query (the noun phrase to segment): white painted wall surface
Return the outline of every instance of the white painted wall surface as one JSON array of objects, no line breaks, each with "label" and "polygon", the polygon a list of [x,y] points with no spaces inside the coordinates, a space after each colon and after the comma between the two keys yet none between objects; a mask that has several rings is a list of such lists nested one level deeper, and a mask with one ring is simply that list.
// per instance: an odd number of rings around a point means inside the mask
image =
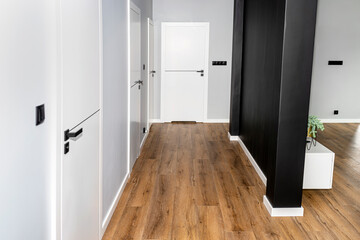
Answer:
[{"label": "white painted wall surface", "polygon": [[115,201],[119,190],[128,173],[128,98],[128,57],[127,53],[128,49],[128,4],[126,0],[103,0],[103,75],[103,202],[102,215],[103,221],[108,216]]},{"label": "white painted wall surface", "polygon": [[[311,95],[310,108],[310,114],[315,115],[322,119],[356,119],[360,120],[360,26],[360,0],[319,0],[315,43],[315,47],[313,71]],[[344,60],[344,66],[328,66],[328,60]],[[339,115],[334,115],[333,110],[339,110]]]},{"label": "white painted wall surface", "polygon": [[[55,236],[55,232],[56,148],[56,84],[57,72],[56,1],[52,0],[1,0],[0,5],[0,106],[2,112],[0,119],[0,194],[0,239],[10,240],[29,239],[48,240]],[[46,120],[42,125],[35,127],[35,105],[46,104]]]},{"label": "white painted wall surface", "polygon": [[[230,103],[231,67],[232,54],[233,16],[234,0],[168,0],[153,0],[155,32],[155,69],[157,72],[155,79],[155,99],[154,114],[155,118],[160,118],[160,90],[161,78],[160,74],[161,58],[161,22],[210,22],[210,41],[209,64],[208,110],[208,119],[229,119]],[[211,66],[210,63],[217,60],[228,61],[228,66]]]},{"label": "white painted wall surface", "polygon": [[[103,59],[103,200],[102,216],[104,227],[109,222],[122,188],[126,182],[128,174],[128,115],[128,92],[129,88],[128,77],[128,36],[129,38],[128,27],[129,21],[128,17],[129,5],[130,1],[126,0],[103,0],[103,50],[104,54]],[[141,9],[142,17],[142,62],[146,64],[147,58],[147,17],[152,17],[152,0],[134,0],[133,2]],[[147,102],[147,83],[142,90],[143,97],[142,101],[141,120],[144,127],[146,126]],[[143,69],[142,74],[142,80],[146,79],[145,72]]]}]

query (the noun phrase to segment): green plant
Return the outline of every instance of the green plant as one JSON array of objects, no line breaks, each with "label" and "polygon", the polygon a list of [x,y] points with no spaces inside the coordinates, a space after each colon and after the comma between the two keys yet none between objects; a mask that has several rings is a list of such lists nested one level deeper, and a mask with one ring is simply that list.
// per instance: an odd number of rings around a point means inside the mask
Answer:
[{"label": "green plant", "polygon": [[323,131],[325,129],[323,123],[315,116],[309,116],[308,121],[308,137],[316,138],[316,135],[318,131],[319,130]]}]

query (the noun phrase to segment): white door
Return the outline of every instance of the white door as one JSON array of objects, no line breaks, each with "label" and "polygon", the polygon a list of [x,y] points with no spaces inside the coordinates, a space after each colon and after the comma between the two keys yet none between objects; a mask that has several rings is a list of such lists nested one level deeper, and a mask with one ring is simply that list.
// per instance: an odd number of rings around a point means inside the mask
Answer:
[{"label": "white door", "polygon": [[140,9],[136,7],[133,3],[131,3],[130,16],[130,82],[130,168],[131,170],[140,152],[140,122],[141,92],[141,88],[142,84],[141,79],[141,20]]},{"label": "white door", "polygon": [[71,131],[76,132],[83,131],[80,135],[69,142],[70,146],[69,153],[65,155],[63,163],[63,211],[62,216],[63,240],[76,240],[80,239],[95,240],[99,240],[99,166],[98,162],[99,156],[99,113],[97,113]]},{"label": "white door", "polygon": [[162,73],[161,92],[162,120],[167,122],[176,121],[190,121],[203,122],[207,117],[207,101],[208,69],[209,41],[209,23],[162,23]]},{"label": "white door", "polygon": [[[148,70],[149,70],[148,75],[148,120],[150,119],[154,119],[154,88],[155,90],[154,83],[154,79],[156,72],[154,68],[154,27],[152,19],[148,19],[148,67],[149,65]],[[149,123],[148,125],[148,130],[149,128]]]},{"label": "white door", "polygon": [[62,167],[61,232],[63,240],[74,240],[82,239],[95,240],[99,239],[99,143],[100,74],[100,57],[101,53],[100,42],[100,8],[98,0],[61,0],[61,33],[62,79],[63,87],[62,98],[63,108],[62,120],[64,133]]},{"label": "white door", "polygon": [[98,110],[100,105],[100,67],[100,39],[99,26],[100,22],[99,9],[99,0],[61,0],[62,22],[62,39],[63,89],[64,93],[63,104],[64,125],[65,129],[71,129]]}]

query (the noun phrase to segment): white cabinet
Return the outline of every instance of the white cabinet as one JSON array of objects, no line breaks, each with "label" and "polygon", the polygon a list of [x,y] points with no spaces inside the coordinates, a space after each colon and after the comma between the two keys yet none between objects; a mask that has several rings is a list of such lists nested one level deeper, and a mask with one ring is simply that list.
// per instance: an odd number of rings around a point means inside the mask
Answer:
[{"label": "white cabinet", "polygon": [[317,141],[316,146],[312,146],[310,150],[306,149],[305,163],[304,174],[303,189],[331,189],[332,187],[333,174],[335,155],[334,153],[318,142]]}]

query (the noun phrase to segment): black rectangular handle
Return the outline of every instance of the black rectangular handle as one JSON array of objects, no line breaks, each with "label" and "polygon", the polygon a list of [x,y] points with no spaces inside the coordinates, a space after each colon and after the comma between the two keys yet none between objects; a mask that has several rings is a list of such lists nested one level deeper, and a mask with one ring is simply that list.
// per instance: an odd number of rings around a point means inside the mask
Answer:
[{"label": "black rectangular handle", "polygon": [[65,135],[64,137],[65,141],[69,140],[71,138],[76,138],[82,134],[83,132],[83,128],[79,129],[79,130],[75,132],[71,132],[68,130],[65,131]]},{"label": "black rectangular handle", "polygon": [[83,128],[80,129],[76,132],[69,132],[68,135],[69,138],[76,138],[83,133]]},{"label": "black rectangular handle", "polygon": [[200,71],[195,71],[199,73],[204,73],[204,70],[198,70]]},{"label": "black rectangular handle", "polygon": [[139,81],[135,81],[133,85],[132,84],[130,88],[132,88],[138,84],[141,85],[143,85],[143,81],[141,80],[137,80]]}]

